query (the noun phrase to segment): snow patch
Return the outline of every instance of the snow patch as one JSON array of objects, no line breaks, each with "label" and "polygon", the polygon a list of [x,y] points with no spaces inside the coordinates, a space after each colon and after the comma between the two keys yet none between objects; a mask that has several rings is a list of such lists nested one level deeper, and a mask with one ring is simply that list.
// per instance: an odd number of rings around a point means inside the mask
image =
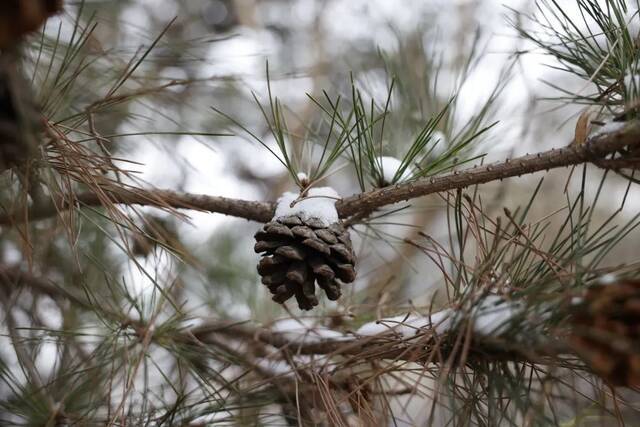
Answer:
[{"label": "snow patch", "polygon": [[256,366],[266,372],[273,376],[294,377],[298,370],[302,370],[319,372],[330,363],[329,355],[291,355],[291,362],[280,359],[273,359],[272,356],[276,356],[279,351],[277,351],[264,357],[258,358],[255,361]]},{"label": "snow patch", "polygon": [[[434,330],[438,334],[443,334],[451,330],[457,322],[457,311],[453,309],[445,309],[427,316],[410,313],[363,324],[354,334],[361,336],[372,336],[393,333],[400,335],[405,338],[412,338],[422,330]],[[473,308],[472,313],[474,332],[485,336],[502,334],[506,331],[510,323],[522,310],[521,304],[505,300],[501,297],[496,295],[489,295],[481,301]]]},{"label": "snow patch", "polygon": [[290,341],[298,343],[315,343],[330,340],[340,340],[349,338],[340,332],[319,326],[315,326],[307,319],[298,319],[289,318],[277,320],[271,327],[271,331],[280,334],[285,338]]},{"label": "snow patch", "polygon": [[274,219],[294,215],[298,215],[304,220],[312,218],[317,218],[326,226],[333,224],[338,222],[338,214],[334,204],[340,197],[336,191],[330,187],[309,188],[305,198],[297,202],[291,207],[292,202],[296,201],[300,197],[299,193],[285,192],[278,200]]},{"label": "snow patch", "polygon": [[265,358],[261,358],[256,360],[256,366],[274,376],[283,377],[291,377],[295,375],[295,371],[290,364],[283,360],[270,360]]},{"label": "snow patch", "polygon": [[501,297],[497,295],[489,295],[481,301],[475,309],[473,313],[474,322],[473,326],[476,333],[482,335],[500,335],[506,331],[512,319],[520,313],[521,307],[519,304],[505,300]]},{"label": "snow patch", "polygon": [[[400,168],[402,164],[401,160],[394,157],[386,156],[382,156],[377,158],[377,163],[381,168],[383,179],[385,184],[388,185],[394,183],[394,178],[397,172]],[[411,167],[407,167],[398,179],[397,182],[399,182],[410,179],[412,175]]]},{"label": "snow patch", "polygon": [[584,298],[580,296],[573,296],[570,301],[571,305],[579,305],[583,303],[584,302]]},{"label": "snow patch", "polygon": [[[409,313],[381,319],[363,324],[354,334],[358,336],[374,336],[388,334],[395,334],[409,340],[422,331],[432,330],[439,334],[444,334],[453,329],[460,318],[456,310],[449,308],[427,315]],[[473,320],[473,329],[476,334],[485,336],[500,335],[507,331],[508,327],[512,320],[522,312],[522,305],[516,302],[508,301],[497,295],[489,295],[477,303],[473,309],[470,316]],[[340,332],[323,327],[314,326],[308,319],[283,319],[275,322],[271,327],[272,331],[283,335],[287,340],[299,343],[315,343],[330,340],[349,340],[353,338]]]},{"label": "snow patch", "polygon": [[614,284],[618,282],[618,278],[615,274],[611,273],[607,273],[599,277],[597,281],[599,285],[607,285]]},{"label": "snow patch", "polygon": [[590,135],[591,138],[597,137],[603,135],[616,132],[620,130],[625,127],[625,122],[614,121],[610,121],[606,123],[595,132]]},{"label": "snow patch", "polygon": [[434,329],[438,334],[442,334],[448,331],[451,327],[452,310],[446,309],[427,316],[411,314],[406,314],[388,318],[381,319],[377,321],[364,324],[356,331],[356,335],[365,336],[373,336],[388,333],[395,333],[401,335],[405,338],[412,338],[423,329]]},{"label": "snow patch", "polygon": [[298,180],[304,185],[309,182],[308,176],[307,174],[303,172],[300,172],[296,174]]}]

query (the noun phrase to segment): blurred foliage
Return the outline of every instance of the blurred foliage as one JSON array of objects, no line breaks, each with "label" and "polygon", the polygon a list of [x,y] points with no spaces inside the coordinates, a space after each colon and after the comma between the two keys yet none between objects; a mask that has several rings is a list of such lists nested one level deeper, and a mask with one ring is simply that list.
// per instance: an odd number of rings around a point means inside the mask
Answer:
[{"label": "blurred foliage", "polygon": [[[513,76],[521,64],[492,54],[492,21],[484,22],[490,2],[418,2],[390,9],[383,2],[316,0],[79,1],[68,1],[62,15],[50,19],[41,32],[27,37],[20,49],[19,71],[34,92],[20,91],[20,97],[40,105],[41,123],[27,123],[39,137],[29,157],[0,173],[0,215],[19,211],[21,218],[0,224],[0,272],[3,325],[0,352],[0,422],[4,425],[330,425],[586,425],[590,422],[637,422],[637,392],[625,389],[615,394],[578,361],[559,358],[547,363],[490,360],[490,344],[543,359],[536,351],[557,344],[548,337],[566,325],[569,301],[607,272],[636,278],[639,263],[623,241],[637,239],[638,214],[628,212],[633,200],[631,183],[586,168],[549,186],[527,182],[514,190],[501,183],[487,190],[475,187],[389,207],[352,223],[355,246],[359,248],[359,282],[338,302],[324,302],[306,318],[294,307],[274,304],[258,279],[252,236],[260,225],[203,213],[114,204],[108,190],[168,186],[176,190],[272,201],[292,186],[332,185],[344,195],[444,173],[504,153],[493,145],[512,119]],[[625,1],[576,1],[582,22],[566,14],[558,1],[538,1],[535,14],[514,15],[519,36],[558,60],[554,65],[580,78],[586,89],[573,93],[563,89],[560,100],[599,106],[617,117],[634,105],[637,68],[637,15]],[[437,342],[429,356],[436,364],[379,359],[366,352],[359,357],[300,354],[264,341],[253,326],[282,327],[282,320],[347,332],[381,316],[413,311],[430,314],[442,305],[472,312],[490,294],[526,306],[500,338],[470,339],[471,322],[460,322],[448,339],[456,349],[444,360]],[[378,157],[396,156],[402,166],[387,183]],[[93,191],[103,207],[83,206],[76,194]],[[408,340],[407,351],[427,352],[423,335]],[[542,118],[524,117],[552,136],[557,136]],[[27,220],[48,206],[55,208],[38,220]],[[0,104],[15,87],[0,90]],[[482,351],[465,354],[473,342]]]}]

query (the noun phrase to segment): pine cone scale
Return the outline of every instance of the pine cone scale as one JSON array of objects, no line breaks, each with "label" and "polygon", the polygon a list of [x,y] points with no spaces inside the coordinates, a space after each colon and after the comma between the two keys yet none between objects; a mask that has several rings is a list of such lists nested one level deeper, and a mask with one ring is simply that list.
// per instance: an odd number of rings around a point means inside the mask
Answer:
[{"label": "pine cone scale", "polygon": [[291,227],[292,234],[293,234],[304,239],[312,239],[316,237],[315,233],[309,228],[304,226],[296,226],[292,228]]},{"label": "pine cone scale", "polygon": [[335,244],[330,247],[332,253],[336,254],[340,258],[341,258],[343,262],[347,263],[351,263],[354,261],[352,252],[343,244],[339,243]]},{"label": "pine cone scale", "polygon": [[317,238],[313,238],[311,239],[306,239],[302,241],[303,245],[304,245],[311,248],[312,249],[325,255],[329,255],[331,254],[331,250],[329,246],[323,243],[318,239]]},{"label": "pine cone scale", "polygon": [[289,282],[277,287],[274,291],[273,301],[280,303],[283,303],[290,298],[295,294],[295,287]]},{"label": "pine cone scale", "polygon": [[271,222],[266,225],[265,230],[266,235],[280,236],[290,238],[294,237],[292,230],[288,227],[282,224],[275,222]]},{"label": "pine cone scale", "polygon": [[302,285],[307,279],[307,264],[303,262],[295,262],[290,264],[286,277],[290,281]]},{"label": "pine cone scale", "polygon": [[585,295],[583,302],[575,306],[571,319],[573,328],[570,338],[571,347],[591,368],[596,373],[614,385],[631,387],[640,386],[640,308],[640,281],[624,280],[617,283],[589,287]]},{"label": "pine cone scale", "polygon": [[340,286],[332,279],[330,279],[323,277],[318,277],[318,284],[325,292],[327,296],[330,300],[334,301],[340,298],[341,294]]},{"label": "pine cone scale", "polygon": [[257,253],[273,251],[281,247],[285,242],[274,240],[262,240],[257,242],[254,246],[254,251]]},{"label": "pine cone scale", "polygon": [[309,259],[309,264],[311,267],[313,272],[317,275],[323,278],[329,279],[333,279],[335,277],[335,273],[331,267],[325,263],[323,259],[319,257],[313,257]]},{"label": "pine cone scale", "polygon": [[275,253],[291,260],[300,261],[304,260],[306,256],[306,252],[301,248],[297,246],[289,245],[291,246],[281,246],[276,249]]},{"label": "pine cone scale", "polygon": [[303,225],[302,221],[299,217],[295,216],[289,216],[285,217],[277,218],[277,222],[291,227],[299,225]]},{"label": "pine cone scale", "polygon": [[317,229],[319,230],[315,230],[315,235],[325,242],[332,245],[338,243],[338,238],[332,233],[328,230],[324,229]]}]

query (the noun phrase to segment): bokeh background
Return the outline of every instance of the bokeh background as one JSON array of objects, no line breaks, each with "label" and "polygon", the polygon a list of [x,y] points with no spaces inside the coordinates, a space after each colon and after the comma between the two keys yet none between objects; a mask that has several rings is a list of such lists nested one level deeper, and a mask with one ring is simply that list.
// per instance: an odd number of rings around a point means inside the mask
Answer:
[{"label": "bokeh background", "polygon": [[[211,107],[236,119],[274,148],[275,144],[255,99],[267,101],[267,63],[271,89],[286,107],[294,148],[316,137],[323,115],[307,95],[320,99],[324,94],[350,96],[352,77],[369,97],[384,101],[392,75],[398,83],[385,149],[388,155],[401,156],[418,129],[456,94],[455,109],[440,130],[445,141],[483,108],[498,86],[499,92],[486,117],[486,124],[498,122],[473,148],[473,154],[485,153],[488,162],[569,144],[580,107],[549,99],[560,95],[554,86],[577,90],[585,83],[552,67],[558,64],[518,37],[512,25],[522,18],[513,12],[534,12],[531,1],[339,0],[113,0],[68,2],[65,13],[46,22],[46,37],[71,40],[78,11],[80,24],[87,27],[97,24],[85,47],[100,59],[83,75],[73,91],[47,102],[54,118],[101,97],[105,82],[165,32],[125,86],[128,92],[149,92],[96,113],[95,126],[121,167],[133,173],[125,179],[137,185],[251,200],[272,201],[295,187],[292,178],[272,154]],[[70,248],[65,233],[31,233],[32,251],[49,260],[43,273],[69,281],[102,283],[103,269],[109,270],[107,282],[120,285],[130,302],[135,300],[139,308],[129,310],[132,318],[153,311],[158,287],[172,287],[194,326],[209,318],[254,321],[268,326],[283,317],[302,314],[290,303],[287,311],[271,301],[256,272],[253,235],[261,224],[215,214],[187,211],[182,219],[158,209],[137,207],[136,216],[160,222],[183,251],[179,257],[158,246],[139,250],[133,258],[119,242],[122,237],[135,245],[135,236],[122,236],[96,218],[84,221],[76,247]],[[339,303],[323,301],[318,311],[303,316],[323,324],[336,317],[360,322],[395,313],[403,307],[422,307],[446,302],[439,273],[425,255],[402,242],[421,231],[446,242],[447,203],[436,195],[409,202],[410,208],[352,234],[359,254],[359,277]],[[485,208],[499,216],[503,208],[526,204],[540,178],[545,178],[530,217],[541,219],[566,205],[567,169],[482,185]],[[28,264],[27,250],[16,232],[0,229],[0,259],[3,264]],[[22,302],[25,311],[36,309],[44,326],[59,329],[67,320],[59,306],[44,297]],[[344,197],[360,191],[353,169],[345,159],[327,181]],[[624,180],[611,179],[596,217],[606,217],[627,190]],[[44,375],[55,370],[61,360],[54,344],[37,347],[37,365]],[[633,261],[637,247],[630,238],[609,255],[617,262]],[[632,188],[624,212],[630,218],[640,207],[637,188]],[[2,345],[0,351],[9,366],[17,360],[10,347]],[[592,170],[594,186],[586,191],[594,194],[601,174]],[[421,403],[413,399],[415,420],[420,420]],[[44,99],[51,95],[44,86],[35,90]],[[567,13],[575,13],[573,2],[567,1]]]}]

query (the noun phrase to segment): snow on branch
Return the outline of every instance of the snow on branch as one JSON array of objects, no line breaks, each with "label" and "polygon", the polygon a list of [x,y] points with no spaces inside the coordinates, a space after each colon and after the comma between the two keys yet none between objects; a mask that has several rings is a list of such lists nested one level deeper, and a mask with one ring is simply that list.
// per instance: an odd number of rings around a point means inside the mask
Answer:
[{"label": "snow on branch", "polygon": [[[412,313],[382,319],[362,325],[356,332],[356,336],[375,336],[390,333],[395,333],[409,340],[425,330],[431,330],[440,335],[447,333],[456,327],[462,319],[466,318],[464,311],[448,308],[429,315],[423,315]],[[489,295],[480,300],[471,310],[471,318],[473,322],[473,333],[484,336],[500,335],[506,331],[509,324],[521,311],[521,305],[515,302],[507,301],[497,295]]]},{"label": "snow on branch", "polygon": [[[382,156],[376,159],[376,160],[380,167],[382,173],[382,177],[385,184],[389,185],[395,182],[395,178],[402,166],[402,161],[394,157],[386,156]],[[399,182],[410,179],[412,174],[411,170],[407,166],[403,171],[397,179]]]},{"label": "snow on branch", "polygon": [[433,329],[436,333],[441,334],[446,333],[450,329],[453,317],[455,313],[451,309],[447,309],[428,315],[408,314],[382,319],[362,325],[355,333],[358,336],[375,336],[390,333],[398,334],[408,339],[412,338],[425,329]]},{"label": "snow on branch", "polygon": [[[487,342],[480,341],[483,356],[504,360],[527,360],[532,355],[552,355],[558,353],[571,353],[570,349],[563,347],[560,343],[553,347],[546,345],[540,348],[527,348],[524,353],[514,352],[512,346],[506,348],[499,342],[492,339],[501,336],[522,312],[521,304],[493,295],[488,295],[465,310],[450,308],[429,314],[407,314],[382,319],[362,325],[356,332],[347,333],[320,326],[308,319],[281,319],[266,327],[258,327],[234,321],[211,320],[189,328],[176,330],[174,338],[181,342],[193,342],[197,344],[223,345],[217,336],[223,336],[227,339],[237,342],[265,344],[275,351],[286,351],[298,357],[302,355],[313,356],[316,364],[327,360],[324,356],[329,357],[339,355],[361,361],[372,360],[403,360],[417,362],[430,360],[431,348],[428,340],[420,340],[421,337],[459,333],[462,319],[473,320],[473,333],[488,338]],[[39,292],[42,280],[25,273],[10,279],[6,272],[11,271],[0,267],[0,271],[5,279],[7,287],[21,284]],[[294,371],[281,362],[279,358],[268,357],[260,362],[258,367],[275,374],[288,375]],[[76,298],[52,284],[43,292],[55,298],[67,299],[76,302]],[[297,358],[302,365],[310,365],[311,359]],[[140,329],[145,329],[145,325],[136,321],[130,321]],[[439,345],[439,351],[447,351],[446,346]],[[534,362],[542,363],[537,356]],[[82,308],[82,301],[78,300]]]}]

